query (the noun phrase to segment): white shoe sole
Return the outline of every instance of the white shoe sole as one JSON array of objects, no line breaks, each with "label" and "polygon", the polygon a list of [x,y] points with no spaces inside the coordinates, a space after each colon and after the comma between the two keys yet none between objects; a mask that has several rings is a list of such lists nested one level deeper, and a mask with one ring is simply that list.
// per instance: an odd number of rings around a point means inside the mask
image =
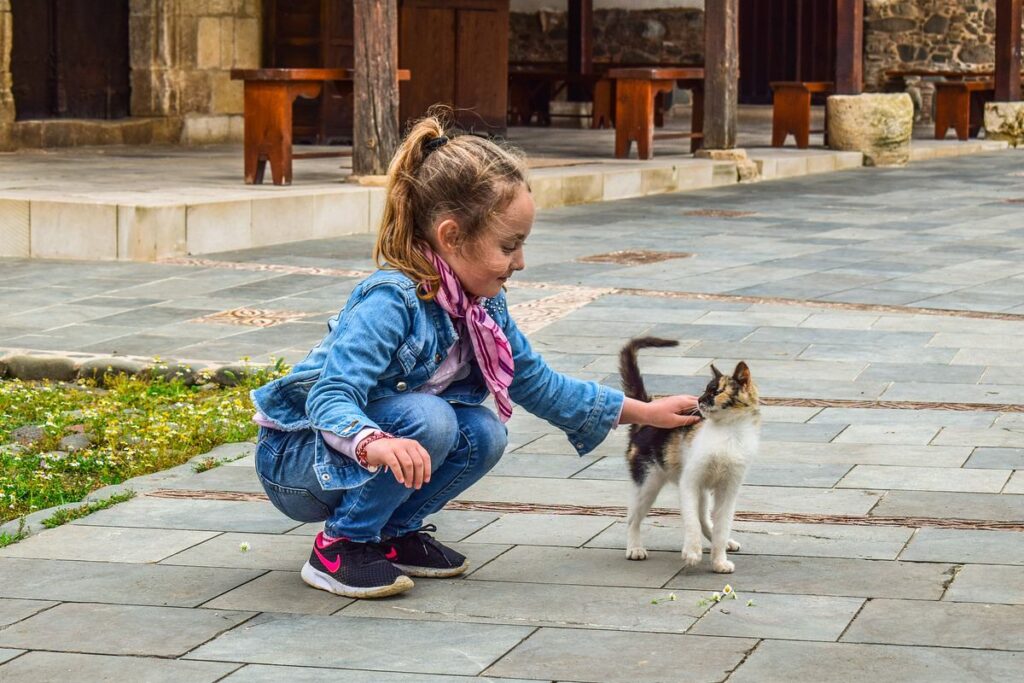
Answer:
[{"label": "white shoe sole", "polygon": [[358,587],[348,586],[339,582],[329,575],[316,569],[307,561],[301,571],[301,577],[304,582],[312,587],[345,597],[356,598],[374,598],[385,597],[398,594],[413,588],[414,582],[407,576],[398,576],[391,585],[372,587]]},{"label": "white shoe sole", "polygon": [[456,576],[465,572],[469,567],[469,563],[467,559],[460,567],[438,568],[432,568],[420,567],[398,564],[393,565],[408,576],[426,578],[444,578]]}]

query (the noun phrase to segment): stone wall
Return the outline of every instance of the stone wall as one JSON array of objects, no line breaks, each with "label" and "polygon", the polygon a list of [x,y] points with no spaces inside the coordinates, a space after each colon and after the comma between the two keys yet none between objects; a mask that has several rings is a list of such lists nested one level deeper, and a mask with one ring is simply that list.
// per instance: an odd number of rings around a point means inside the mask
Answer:
[{"label": "stone wall", "polygon": [[[593,60],[599,63],[674,63],[682,65],[698,65],[703,63],[703,9],[685,7],[676,9],[653,9],[632,11],[623,9],[595,9],[593,22]],[[510,17],[510,61],[547,62],[564,62],[567,49],[567,13],[563,10],[542,9],[536,12],[511,12]]]},{"label": "stone wall", "polygon": [[230,69],[259,67],[261,46],[261,0],[129,0],[129,36],[131,92],[130,118],[112,121],[56,119],[37,121],[14,121],[16,106],[11,93],[12,18],[10,0],[0,0],[0,149],[96,144],[171,142],[194,144],[242,140],[243,85],[230,79]]},{"label": "stone wall", "polygon": [[870,89],[879,89],[884,79],[883,70],[894,68],[941,68],[972,70],[992,69],[994,60],[995,0],[865,0],[865,85]]}]

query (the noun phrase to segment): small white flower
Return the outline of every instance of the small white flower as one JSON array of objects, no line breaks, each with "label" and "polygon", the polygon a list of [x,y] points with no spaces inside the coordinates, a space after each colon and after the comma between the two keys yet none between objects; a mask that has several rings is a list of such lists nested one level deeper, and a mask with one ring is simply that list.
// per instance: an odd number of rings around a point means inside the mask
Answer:
[{"label": "small white flower", "polygon": [[718,602],[722,599],[722,595],[718,592],[717,591],[712,593],[711,597],[714,602]]},{"label": "small white flower", "polygon": [[247,542],[242,542],[239,547],[241,552],[248,552],[250,549],[250,544]]},{"label": "small white flower", "polygon": [[669,600],[672,601],[676,601],[677,599],[677,597],[674,593],[670,593],[669,596]]},{"label": "small white flower", "polygon": [[732,586],[728,584],[727,583],[723,589],[723,594],[727,595],[731,594],[733,591]]}]

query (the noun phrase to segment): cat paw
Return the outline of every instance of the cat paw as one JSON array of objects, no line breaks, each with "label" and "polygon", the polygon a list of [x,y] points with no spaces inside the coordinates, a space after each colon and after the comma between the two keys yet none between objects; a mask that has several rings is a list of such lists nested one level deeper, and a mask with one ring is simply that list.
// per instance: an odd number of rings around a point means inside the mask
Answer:
[{"label": "cat paw", "polygon": [[686,567],[695,567],[699,565],[702,559],[702,550],[684,550],[682,553],[683,565]]},{"label": "cat paw", "polygon": [[716,560],[712,564],[712,568],[715,573],[733,573],[735,569],[734,563],[728,560]]},{"label": "cat paw", "polygon": [[626,558],[630,560],[643,560],[647,559],[648,554],[646,549],[643,547],[631,547],[626,550]]},{"label": "cat paw", "polygon": [[735,552],[741,550],[741,545],[734,540],[730,539],[727,542],[727,550],[730,552]]}]

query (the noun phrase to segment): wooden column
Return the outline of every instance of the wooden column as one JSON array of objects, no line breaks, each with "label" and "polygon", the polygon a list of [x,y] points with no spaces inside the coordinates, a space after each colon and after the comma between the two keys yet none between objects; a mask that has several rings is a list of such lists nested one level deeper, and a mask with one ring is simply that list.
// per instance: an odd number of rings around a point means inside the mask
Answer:
[{"label": "wooden column", "polygon": [[[592,0],[568,0],[568,41],[567,60],[568,72],[575,74],[589,74],[593,72],[592,57],[592,47],[593,5]],[[568,90],[568,100],[573,101],[585,101],[587,97],[586,90],[578,85],[573,83]]]},{"label": "wooden column", "polygon": [[739,29],[738,24],[739,0],[710,0],[705,3],[704,34],[705,55],[704,118],[704,133],[703,144],[705,149],[734,149],[736,144],[739,62]]},{"label": "wooden column", "polygon": [[995,101],[1021,101],[1021,31],[1022,11],[1021,0],[996,0],[995,87]]},{"label": "wooden column", "polygon": [[397,75],[398,63],[398,21],[397,0],[353,0],[354,24],[354,77],[353,174],[358,175],[380,175],[386,173],[390,159],[399,145],[399,96]]},{"label": "wooden column", "polygon": [[863,0],[836,0],[836,29],[835,94],[850,95],[860,94],[863,90]]}]

